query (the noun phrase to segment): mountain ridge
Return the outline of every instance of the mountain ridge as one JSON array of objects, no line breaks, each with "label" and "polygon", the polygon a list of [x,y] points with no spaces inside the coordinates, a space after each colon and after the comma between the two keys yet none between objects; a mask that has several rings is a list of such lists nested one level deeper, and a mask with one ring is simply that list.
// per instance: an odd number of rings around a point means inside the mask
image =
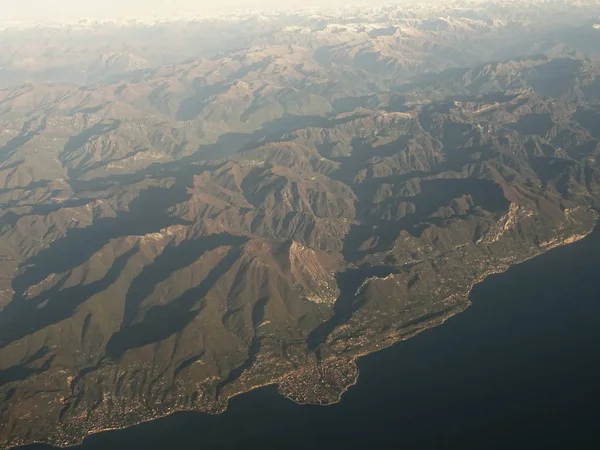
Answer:
[{"label": "mountain ridge", "polygon": [[[57,446],[76,445],[90,433],[124,427],[182,410],[221,413],[229,398],[266,384],[277,384],[280,393],[301,404],[335,403],[358,378],[356,359],[439,324],[468,307],[470,289],[487,276],[587,235],[597,223],[600,192],[598,116],[599,56],[582,36],[599,41],[580,20],[553,41],[543,26],[539,34],[515,38],[524,45],[520,55],[489,63],[486,54],[509,52],[504,42],[483,52],[476,42],[486,26],[467,28],[474,47],[452,44],[457,20],[426,19],[410,10],[420,37],[410,44],[400,27],[375,27],[364,33],[350,18],[342,20],[349,28],[329,27],[302,16],[309,26],[326,31],[313,39],[277,21],[278,33],[255,36],[251,22],[249,48],[155,67],[119,79],[88,84],[31,84],[0,91],[0,429],[0,448],[42,441]],[[440,56],[451,48],[463,49],[452,61]],[[471,12],[497,18],[499,14],[489,7]],[[317,41],[336,39],[334,47]],[[366,50],[357,58],[350,48]],[[407,65],[408,54],[420,57]]]}]

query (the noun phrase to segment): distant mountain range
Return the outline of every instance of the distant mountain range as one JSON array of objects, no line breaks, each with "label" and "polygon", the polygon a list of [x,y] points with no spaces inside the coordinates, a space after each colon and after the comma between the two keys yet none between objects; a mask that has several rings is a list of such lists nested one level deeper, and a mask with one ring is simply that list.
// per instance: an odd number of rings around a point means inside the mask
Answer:
[{"label": "distant mountain range", "polygon": [[600,33],[595,26],[600,9],[596,2],[480,2],[424,7],[389,7],[350,13],[295,13],[248,17],[245,21],[195,22],[121,26],[109,24],[73,29],[6,30],[0,34],[0,231],[0,448],[35,442],[70,445],[99,430],[127,426],[179,410],[224,411],[228,398],[266,384],[278,384],[281,393],[300,403],[334,403],[357,376],[356,359],[434,326],[468,307],[470,288],[482,279],[554,247],[571,243],[587,235],[595,225],[600,197]]}]

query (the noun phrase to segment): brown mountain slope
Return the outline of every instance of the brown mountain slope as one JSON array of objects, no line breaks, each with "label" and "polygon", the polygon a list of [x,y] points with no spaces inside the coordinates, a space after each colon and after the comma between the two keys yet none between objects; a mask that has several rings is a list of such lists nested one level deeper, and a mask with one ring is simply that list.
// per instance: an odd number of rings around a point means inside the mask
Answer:
[{"label": "brown mountain slope", "polygon": [[[590,231],[596,219],[600,178],[595,108],[553,99],[526,90],[501,94],[449,98],[398,112],[360,109],[248,145],[232,158],[206,162],[186,161],[164,163],[129,174],[110,173],[100,178],[67,178],[63,181],[27,180],[3,191],[1,250],[3,276],[0,309],[0,443],[5,447],[36,440],[69,445],[95,430],[124,426],[181,409],[221,412],[229,397],[267,383],[279,383],[281,392],[299,402],[324,403],[334,401],[357,376],[354,358],[403,339],[468,307],[469,288],[484,277],[555,246],[579,239]],[[28,155],[23,143],[13,157]],[[90,147],[81,156],[94,154]]]}]

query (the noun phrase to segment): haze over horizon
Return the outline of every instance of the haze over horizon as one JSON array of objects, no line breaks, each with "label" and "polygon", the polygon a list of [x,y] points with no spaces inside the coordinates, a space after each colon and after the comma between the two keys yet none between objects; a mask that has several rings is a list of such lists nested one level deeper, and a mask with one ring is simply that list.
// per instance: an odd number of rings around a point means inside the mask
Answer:
[{"label": "haze over horizon", "polygon": [[89,0],[28,0],[24,2],[15,2],[11,0],[0,0],[0,6],[3,13],[0,19],[0,23],[17,22],[34,22],[43,23],[61,21],[69,21],[87,18],[94,19],[113,19],[117,20],[153,17],[179,17],[187,15],[198,15],[236,8],[245,9],[284,9],[288,7],[295,9],[302,7],[363,6],[379,6],[387,4],[407,3],[413,0],[328,0],[325,5],[322,1],[312,0],[303,1],[300,5],[294,2],[283,0],[223,0],[217,3],[206,0],[174,0],[167,2],[160,0],[108,0],[101,2]]}]

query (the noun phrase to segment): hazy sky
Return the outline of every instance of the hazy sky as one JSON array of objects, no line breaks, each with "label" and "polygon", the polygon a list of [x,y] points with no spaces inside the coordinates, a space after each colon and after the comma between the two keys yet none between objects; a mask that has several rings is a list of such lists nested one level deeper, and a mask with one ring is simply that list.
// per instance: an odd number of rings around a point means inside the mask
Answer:
[{"label": "hazy sky", "polygon": [[0,0],[0,21],[43,21],[70,20],[87,17],[102,18],[127,18],[157,16],[168,16],[190,14],[199,14],[221,8],[244,7],[253,8],[259,6],[283,6],[287,4],[295,6],[305,6],[343,4],[371,4],[394,3],[395,0],[321,0],[176,0]]}]

